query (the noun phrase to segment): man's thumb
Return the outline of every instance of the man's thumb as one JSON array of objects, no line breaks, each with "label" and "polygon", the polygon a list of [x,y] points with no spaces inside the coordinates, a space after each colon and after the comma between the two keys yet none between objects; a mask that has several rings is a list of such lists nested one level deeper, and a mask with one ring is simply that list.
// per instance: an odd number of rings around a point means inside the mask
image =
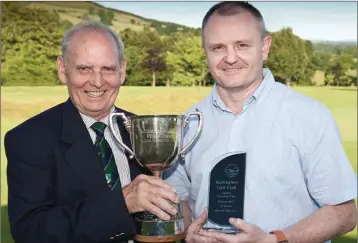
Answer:
[{"label": "man's thumb", "polygon": [[196,221],[196,225],[201,225],[205,224],[207,217],[207,210],[205,207],[204,210],[202,214],[194,221]]},{"label": "man's thumb", "polygon": [[[207,217],[207,211],[205,207],[204,210],[204,211],[199,217],[192,221],[188,228],[187,236],[190,238],[192,234],[199,231],[202,226],[206,221]],[[190,243],[190,240],[189,241]]]},{"label": "man's thumb", "polygon": [[243,219],[237,218],[230,218],[229,220],[230,224],[234,226],[235,228],[239,229],[239,230],[244,232],[247,233],[249,229],[249,225],[242,220]]}]

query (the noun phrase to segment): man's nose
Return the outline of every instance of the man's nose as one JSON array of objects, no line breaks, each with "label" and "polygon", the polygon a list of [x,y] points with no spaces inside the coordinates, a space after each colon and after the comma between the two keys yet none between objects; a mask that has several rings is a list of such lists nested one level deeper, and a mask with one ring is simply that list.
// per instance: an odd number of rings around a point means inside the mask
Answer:
[{"label": "man's nose", "polygon": [[91,76],[90,83],[94,86],[98,88],[102,87],[104,85],[105,81],[105,79],[104,79],[102,74],[101,71],[93,71],[92,75]]},{"label": "man's nose", "polygon": [[233,64],[237,62],[238,60],[238,56],[237,52],[234,48],[231,47],[227,48],[227,50],[225,60],[228,64]]}]

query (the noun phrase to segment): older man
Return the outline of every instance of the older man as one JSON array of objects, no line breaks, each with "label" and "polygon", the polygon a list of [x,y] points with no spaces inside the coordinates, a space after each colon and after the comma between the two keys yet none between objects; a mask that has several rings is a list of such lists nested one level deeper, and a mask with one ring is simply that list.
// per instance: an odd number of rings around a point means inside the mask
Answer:
[{"label": "older man", "polygon": [[[190,214],[195,218],[188,229],[187,242],[222,242],[226,243],[259,242],[317,243],[328,241],[335,236],[341,235],[354,229],[356,222],[356,210],[354,200],[357,194],[357,186],[356,176],[343,149],[336,124],[328,109],[316,101],[292,90],[276,81],[269,69],[262,67],[268,56],[272,38],[265,35],[265,25],[262,16],[258,10],[247,2],[222,2],[213,6],[206,15],[202,24],[202,37],[208,65],[211,74],[216,81],[212,93],[189,109],[202,111],[204,118],[203,131],[192,150],[186,155],[185,160],[165,173],[166,181],[176,187],[186,209],[186,224],[191,222]],[[245,182],[236,185],[244,188],[241,195],[238,191],[236,195],[236,204],[232,211],[243,211],[241,218],[232,219],[226,224],[239,230],[239,234],[227,234],[219,232],[199,231],[207,219],[207,213],[204,209],[208,206],[209,196],[214,198],[219,191],[209,191],[210,174],[220,157],[227,153],[246,153],[246,165],[239,175],[246,171]],[[196,130],[195,122],[191,122],[185,140],[191,139]],[[230,206],[224,199],[221,206]],[[237,204],[243,197],[243,203]]]},{"label": "older man", "polygon": [[[108,128],[108,116],[114,110],[132,114],[114,106],[120,87],[125,82],[126,63],[123,44],[120,38],[107,27],[96,23],[83,23],[75,26],[64,35],[62,46],[62,54],[57,61],[58,75],[62,83],[66,84],[69,92],[68,100],[33,117],[8,132],[5,137],[5,148],[8,161],[7,175],[9,200],[8,204],[11,233],[16,243],[80,243],[103,242],[123,242],[129,239],[135,234],[134,213],[146,210],[163,219],[168,219],[169,215],[177,213],[169,201],[178,202],[178,198],[170,186],[158,179],[144,174],[136,161],[130,161],[121,147],[118,146]],[[120,121],[116,126],[124,143],[130,146],[129,135]]]}]

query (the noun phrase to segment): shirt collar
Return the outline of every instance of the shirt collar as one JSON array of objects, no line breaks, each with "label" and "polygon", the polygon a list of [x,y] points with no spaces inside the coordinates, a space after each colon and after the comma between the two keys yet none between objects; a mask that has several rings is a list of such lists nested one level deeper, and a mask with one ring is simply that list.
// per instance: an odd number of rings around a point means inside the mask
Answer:
[{"label": "shirt collar", "polygon": [[[91,117],[80,112],[79,112],[88,130],[89,129],[90,129],[92,125],[96,122],[97,122],[97,120]],[[110,113],[105,117],[100,120],[100,122],[102,122],[106,124],[108,127],[109,121],[108,121],[109,119],[109,114],[111,113],[115,110],[115,106],[113,106],[110,111]]]},{"label": "shirt collar", "polygon": [[[271,72],[268,68],[263,68],[263,74],[264,78],[263,80],[259,86],[251,96],[245,101],[244,106],[246,106],[252,103],[257,103],[259,99],[263,97],[270,89],[275,81],[273,76]],[[215,81],[214,86],[212,92],[212,102],[214,106],[219,108],[225,111],[229,111],[220,97],[217,90],[217,84]]]}]

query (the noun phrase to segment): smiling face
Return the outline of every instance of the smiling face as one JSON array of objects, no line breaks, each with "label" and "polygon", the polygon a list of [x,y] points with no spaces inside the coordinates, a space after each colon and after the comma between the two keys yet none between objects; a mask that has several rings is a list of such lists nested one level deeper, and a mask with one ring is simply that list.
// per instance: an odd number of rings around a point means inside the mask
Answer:
[{"label": "smiling face", "polygon": [[126,61],[120,63],[118,50],[114,39],[107,33],[102,30],[82,30],[74,35],[68,48],[65,60],[60,56],[57,60],[58,75],[62,83],[67,85],[70,97],[77,109],[82,113],[98,120],[108,115],[117,97],[119,90],[125,79]]},{"label": "smiling face", "polygon": [[203,33],[203,40],[207,61],[208,67],[213,77],[217,82],[218,86],[225,89],[240,88],[244,88],[257,81],[261,80],[262,74],[263,63],[267,58],[271,41],[270,37],[266,37],[263,41],[258,22],[249,12],[245,11],[238,14],[227,16],[222,16],[214,13],[209,19]]}]

